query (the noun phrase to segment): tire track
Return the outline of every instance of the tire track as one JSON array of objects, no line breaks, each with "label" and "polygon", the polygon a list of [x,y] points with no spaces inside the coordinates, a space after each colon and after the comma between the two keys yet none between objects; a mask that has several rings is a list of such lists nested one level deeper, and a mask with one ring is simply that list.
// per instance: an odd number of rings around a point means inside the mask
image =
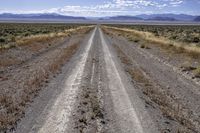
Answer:
[{"label": "tire track", "polygon": [[[77,92],[80,86],[81,81],[87,58],[88,58],[88,54],[91,47],[96,30],[95,28],[88,42],[88,44],[82,56],[81,60],[76,66],[73,70],[72,73],[65,83],[65,88],[63,88],[63,91],[57,99],[49,113],[45,122],[39,130],[38,133],[64,133],[67,128],[69,119],[69,115],[70,116],[73,109],[73,105],[74,105],[76,101],[75,102]],[[33,126],[32,132],[36,132],[35,131]]]},{"label": "tire track", "polygon": [[[177,68],[174,67],[167,62],[161,59],[161,57],[153,55],[150,51],[139,48],[137,44],[130,43],[126,39],[122,38],[117,39],[114,37],[109,41],[114,45],[116,45],[118,49],[124,53],[125,57],[120,57],[126,59],[124,62],[126,62],[125,68],[130,75],[136,83],[140,84],[139,86],[148,97],[160,106],[157,110],[160,108],[163,114],[161,114],[165,117],[167,116],[168,121],[171,121],[167,125],[170,126],[168,130],[180,132],[183,132],[187,130],[192,130],[191,132],[199,131],[199,121],[198,116],[199,112],[198,101],[199,89],[197,84],[185,77],[180,73],[179,73]],[[166,125],[159,119],[155,122],[162,126]],[[140,77],[141,81],[134,80]],[[151,88],[148,81],[152,82]],[[127,59],[131,61],[127,62]],[[176,124],[173,122],[177,122]],[[170,120],[172,119],[175,121]]]},{"label": "tire track", "polygon": [[120,127],[122,131],[123,132],[130,133],[128,132],[141,133],[146,133],[144,132],[148,131],[148,133],[155,133],[157,132],[152,124],[150,129],[144,129],[140,119],[135,109],[136,107],[133,106],[133,104],[129,98],[129,95],[127,94],[126,87],[127,85],[124,84],[122,80],[122,78],[119,72],[113,59],[114,58],[110,51],[104,38],[102,31],[100,31],[100,35],[102,42],[104,57],[106,64],[107,75],[109,80],[108,82],[110,91],[111,91],[112,98],[114,105],[114,106],[116,113],[120,119],[119,120]]}]

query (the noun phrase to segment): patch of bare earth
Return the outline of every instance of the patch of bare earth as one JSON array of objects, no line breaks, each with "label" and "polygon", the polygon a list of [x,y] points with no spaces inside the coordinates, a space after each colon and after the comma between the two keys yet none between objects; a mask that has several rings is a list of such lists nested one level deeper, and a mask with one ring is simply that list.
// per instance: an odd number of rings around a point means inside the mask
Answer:
[{"label": "patch of bare earth", "polygon": [[82,29],[77,30],[78,34],[71,37],[65,37],[45,39],[44,41],[34,41],[29,44],[19,46],[14,48],[3,50],[1,51],[0,56],[2,60],[0,62],[0,87],[1,85],[0,94],[0,131],[13,130],[15,125],[20,119],[20,118],[24,116],[24,111],[27,106],[29,102],[32,102],[33,98],[38,95],[41,88],[47,83],[49,79],[57,74],[61,68],[73,55],[77,51],[79,47],[80,41],[84,38],[82,37],[92,29],[87,27]]}]

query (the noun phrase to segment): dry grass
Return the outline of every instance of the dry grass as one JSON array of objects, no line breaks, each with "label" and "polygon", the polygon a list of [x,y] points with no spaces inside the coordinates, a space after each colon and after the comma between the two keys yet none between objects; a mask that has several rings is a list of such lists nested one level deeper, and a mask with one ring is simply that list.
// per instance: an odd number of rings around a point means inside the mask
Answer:
[{"label": "dry grass", "polygon": [[194,116],[191,111],[183,106],[182,105],[176,98],[177,97],[170,93],[166,90],[157,85],[146,75],[145,71],[140,68],[137,67],[132,65],[132,63],[134,64],[118,46],[114,45],[116,49],[119,54],[120,59],[122,62],[122,63],[126,64],[126,70],[135,82],[139,83],[140,89],[142,89],[143,93],[147,96],[158,105],[159,105],[160,109],[165,116],[173,120],[175,120],[179,122],[181,126],[178,130],[177,128],[177,132],[188,132],[188,129],[193,131],[197,131],[200,129],[199,124],[200,126],[200,122],[196,120],[195,120],[197,116]]},{"label": "dry grass", "polygon": [[8,59],[6,58],[5,60],[4,58],[0,60],[0,67],[5,67],[10,66],[14,64],[18,64],[20,61],[16,59],[10,59],[12,58]]},{"label": "dry grass", "polygon": [[161,44],[159,45],[165,48],[169,48],[172,47],[171,50],[173,49],[174,50],[179,53],[187,53],[190,57],[195,58],[199,58],[200,56],[200,47],[199,47],[194,44],[190,43],[191,44],[186,44],[169,40],[169,39],[162,37],[158,37],[153,34],[153,33],[141,31],[133,30],[134,29],[120,28],[104,26],[105,31],[110,32],[105,29],[107,29],[116,31],[125,37],[126,37],[130,40],[132,40],[138,42],[140,41],[146,43],[148,46],[148,43],[155,44]]},{"label": "dry grass", "polygon": [[31,44],[37,42],[48,42],[56,38],[60,38],[70,36],[75,33],[78,32],[80,33],[81,32],[85,31],[85,28],[90,28],[93,26],[81,26],[79,27],[74,29],[70,29],[63,31],[65,32],[53,33],[48,34],[34,35],[30,36],[19,39],[16,40],[16,45],[18,46]]},{"label": "dry grass", "polygon": [[60,38],[70,36],[75,33],[77,32],[81,33],[79,32],[85,32],[85,30],[89,28],[90,29],[95,26],[79,26],[79,27],[71,29],[68,29],[63,32],[54,32],[46,34],[42,34],[32,35],[25,37],[15,37],[15,42],[9,43],[4,45],[0,45],[0,50],[8,49],[18,46],[27,45],[37,42],[47,42],[52,40],[56,38]]},{"label": "dry grass", "polygon": [[149,46],[145,44],[141,44],[140,47],[140,48],[145,49],[150,49],[150,47]]},{"label": "dry grass", "polygon": [[61,37],[63,36],[59,36],[56,34],[51,33],[53,34],[42,35],[44,34],[40,35],[36,35],[27,37],[21,39],[17,39],[16,44],[18,46],[20,46],[30,44],[37,42],[46,42],[51,41],[51,40],[56,38],[57,37]]}]

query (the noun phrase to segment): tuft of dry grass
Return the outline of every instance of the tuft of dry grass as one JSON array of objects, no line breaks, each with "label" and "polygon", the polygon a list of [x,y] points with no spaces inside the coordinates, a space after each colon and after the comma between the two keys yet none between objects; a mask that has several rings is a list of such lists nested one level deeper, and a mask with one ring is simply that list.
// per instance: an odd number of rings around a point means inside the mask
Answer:
[{"label": "tuft of dry grass", "polygon": [[150,47],[144,44],[142,44],[141,43],[140,48],[145,49],[150,49]]},{"label": "tuft of dry grass", "polygon": [[16,45],[19,46],[30,44],[37,42],[47,42],[51,40],[57,38],[55,37],[60,37],[56,34],[49,34],[45,35],[41,34],[43,35],[35,35],[26,37],[19,39],[16,41]]}]

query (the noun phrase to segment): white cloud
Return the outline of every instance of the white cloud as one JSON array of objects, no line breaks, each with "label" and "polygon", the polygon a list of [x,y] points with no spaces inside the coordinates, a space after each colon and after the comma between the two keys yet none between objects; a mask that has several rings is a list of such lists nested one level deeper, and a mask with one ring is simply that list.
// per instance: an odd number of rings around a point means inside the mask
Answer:
[{"label": "white cloud", "polygon": [[167,3],[168,3],[169,6],[173,6],[173,7],[181,5],[184,1],[185,0],[163,0]]},{"label": "white cloud", "polygon": [[151,0],[113,0],[112,3],[106,3],[112,6],[109,7],[118,8],[123,8],[121,9],[129,7],[132,8],[139,8],[144,6],[145,7],[149,6],[153,6],[157,4],[158,3]]},{"label": "white cloud", "polygon": [[4,12],[21,13],[57,13],[65,15],[84,16],[103,16],[122,15],[131,14],[133,15],[142,13],[149,13],[154,11],[148,11],[148,7],[152,7],[155,9],[161,9],[167,7],[175,7],[180,5],[185,1],[183,0],[111,0],[98,5],[78,6],[70,5],[62,7],[53,8],[44,10],[34,11],[20,11],[22,10],[15,11],[11,11],[1,10],[0,12]]},{"label": "white cloud", "polygon": [[175,6],[181,5],[184,1],[185,0],[158,0],[160,1],[156,0],[112,0],[111,2],[107,2],[101,5],[96,6],[96,9],[121,9],[121,10],[129,8],[127,9],[133,9],[142,8],[151,7],[160,8],[158,9],[166,7]]}]

